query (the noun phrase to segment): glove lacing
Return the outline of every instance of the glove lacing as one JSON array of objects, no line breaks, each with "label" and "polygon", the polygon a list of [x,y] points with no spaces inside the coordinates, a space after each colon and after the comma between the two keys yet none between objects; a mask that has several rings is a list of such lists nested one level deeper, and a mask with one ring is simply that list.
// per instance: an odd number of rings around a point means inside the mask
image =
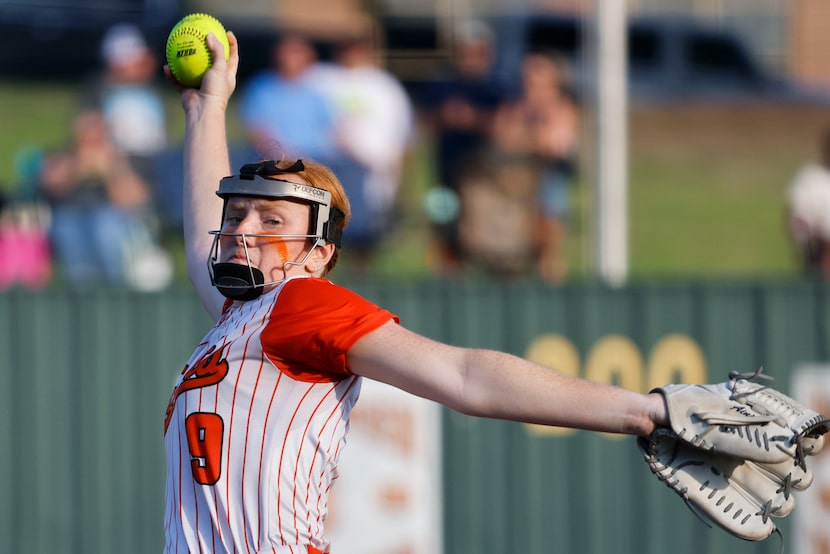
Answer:
[{"label": "glove lacing", "polygon": [[[741,393],[736,391],[737,381],[742,380],[750,381],[756,379],[774,380],[773,377],[763,373],[763,367],[759,367],[755,372],[745,373],[734,371],[729,372],[728,376],[731,383],[731,400],[736,400],[753,395],[761,395],[767,401],[775,404],[779,413],[784,413],[788,416],[797,417],[800,413],[796,408],[783,402],[774,395],[762,393],[770,387],[764,386],[758,389]],[[811,453],[804,448],[803,439],[826,420],[819,414],[802,424],[802,429],[791,438],[795,447],[794,464],[806,472],[806,456]],[[786,437],[772,437],[773,439],[786,440]]]}]

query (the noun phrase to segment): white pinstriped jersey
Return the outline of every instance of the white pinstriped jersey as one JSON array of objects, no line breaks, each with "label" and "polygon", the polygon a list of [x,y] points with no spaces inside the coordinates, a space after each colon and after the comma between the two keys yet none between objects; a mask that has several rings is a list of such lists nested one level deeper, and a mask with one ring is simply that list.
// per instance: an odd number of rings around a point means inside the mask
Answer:
[{"label": "white pinstriped jersey", "polygon": [[320,278],[293,278],[253,301],[226,304],[221,319],[194,351],[177,382],[165,416],[165,443],[167,466],[165,532],[167,554],[191,552],[305,554],[310,546],[324,553],[329,549],[323,531],[329,490],[336,475],[338,455],[345,442],[350,411],[359,396],[360,378],[350,373],[346,365],[346,352],[360,337],[397,317],[349,291]]}]

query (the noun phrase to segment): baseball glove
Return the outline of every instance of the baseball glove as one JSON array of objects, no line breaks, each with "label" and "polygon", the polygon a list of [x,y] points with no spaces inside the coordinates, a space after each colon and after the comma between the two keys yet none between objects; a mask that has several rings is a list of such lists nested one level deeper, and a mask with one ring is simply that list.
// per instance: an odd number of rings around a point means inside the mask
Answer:
[{"label": "baseball glove", "polygon": [[735,536],[748,540],[763,540],[778,529],[772,519],[788,516],[796,505],[792,493],[810,487],[813,477],[807,466],[807,456],[818,454],[824,443],[824,434],[830,431],[830,420],[778,391],[749,380],[755,378],[769,378],[759,370],[753,374],[731,373],[727,382],[710,385],[669,385],[655,390],[664,396],[671,425],[658,429],[647,438],[639,437],[637,444],[652,472],[664,483],[680,495],[692,511],[707,524],[714,523]]}]

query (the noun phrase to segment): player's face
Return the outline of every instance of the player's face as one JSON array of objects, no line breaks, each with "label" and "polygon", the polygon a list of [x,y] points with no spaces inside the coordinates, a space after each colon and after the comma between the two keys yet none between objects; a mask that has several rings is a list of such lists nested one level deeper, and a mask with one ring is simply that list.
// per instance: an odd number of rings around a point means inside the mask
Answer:
[{"label": "player's face", "polygon": [[[220,240],[220,261],[252,266],[260,270],[264,274],[266,282],[281,280],[286,262],[300,262],[311,247],[308,240],[310,209],[308,205],[288,200],[255,198],[251,197],[230,197],[228,202],[222,226],[222,233],[234,233],[234,236],[222,236]],[[289,265],[286,269],[291,270],[299,266]]]}]

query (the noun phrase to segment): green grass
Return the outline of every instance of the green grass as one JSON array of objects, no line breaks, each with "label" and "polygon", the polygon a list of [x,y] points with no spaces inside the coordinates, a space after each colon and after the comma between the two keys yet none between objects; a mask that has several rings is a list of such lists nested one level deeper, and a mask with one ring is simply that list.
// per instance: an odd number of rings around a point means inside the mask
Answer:
[{"label": "green grass", "polygon": [[787,238],[785,234],[781,191],[776,188],[765,188],[759,185],[755,190],[748,190],[737,184],[730,186],[723,184],[736,182],[733,176],[686,168],[668,167],[658,162],[643,161],[634,168],[634,174],[648,175],[649,179],[636,185],[639,193],[631,208],[632,250],[632,264],[641,273],[712,273],[736,271],[768,272],[789,269]]},{"label": "green grass", "polygon": [[801,163],[817,156],[818,136],[830,121],[823,110],[813,108],[742,104],[715,108],[689,107],[632,114],[631,129],[631,265],[634,273],[645,275],[706,275],[752,277],[794,274],[798,269],[786,229],[785,210],[785,191],[790,179]]},{"label": "green grass", "polygon": [[[816,108],[741,104],[728,106],[672,106],[632,109],[629,124],[629,155],[630,270],[633,277],[656,278],[693,277],[759,277],[796,275],[798,270],[784,222],[784,191],[789,180],[801,162],[815,158],[819,133],[830,124],[830,114]],[[69,136],[69,124],[76,105],[78,90],[73,86],[0,81],[0,104],[2,111],[0,142],[0,185],[11,188],[19,181],[18,153],[32,146],[48,149],[63,145]],[[407,162],[402,198],[401,226],[387,238],[370,270],[380,276],[423,276],[431,274],[428,258],[430,231],[421,208],[421,198],[432,182],[428,144],[421,140]],[[586,167],[574,191],[574,214],[567,248],[573,279],[591,276],[593,263],[590,167]],[[184,130],[177,96],[171,91],[168,99],[171,139],[179,143]],[[592,154],[590,117],[586,114],[582,159],[589,163]],[[232,139],[242,136],[237,119],[230,117],[229,132]],[[347,259],[343,263],[344,272],[352,270]],[[179,249],[181,244],[173,239],[171,245]]]},{"label": "green grass", "polygon": [[17,182],[17,170],[16,165],[19,152],[27,146],[35,146],[48,149],[61,145],[66,139],[75,99],[75,92],[68,87],[43,84],[26,84],[10,82],[0,82],[0,136],[0,185],[7,189]]}]

